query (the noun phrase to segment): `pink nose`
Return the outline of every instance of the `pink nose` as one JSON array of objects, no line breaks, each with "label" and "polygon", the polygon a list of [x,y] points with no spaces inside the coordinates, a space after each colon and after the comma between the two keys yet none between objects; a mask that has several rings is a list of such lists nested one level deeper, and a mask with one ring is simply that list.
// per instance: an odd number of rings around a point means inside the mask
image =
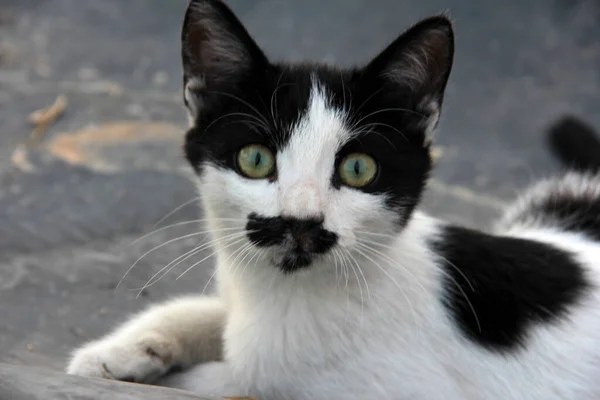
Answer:
[{"label": "pink nose", "polygon": [[322,200],[319,188],[315,183],[308,181],[298,181],[290,186],[283,197],[282,215],[297,218],[304,218],[321,217],[323,213],[322,204]]}]

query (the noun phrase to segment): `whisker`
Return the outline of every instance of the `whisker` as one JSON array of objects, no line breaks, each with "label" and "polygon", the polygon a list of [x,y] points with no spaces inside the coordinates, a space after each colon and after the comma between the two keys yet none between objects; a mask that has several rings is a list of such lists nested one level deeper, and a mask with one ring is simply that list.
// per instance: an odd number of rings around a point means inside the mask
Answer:
[{"label": "whisker", "polygon": [[[127,247],[130,247],[142,240],[152,235],[175,227],[187,225],[192,224],[198,224],[204,222],[208,220],[208,218],[201,218],[203,219],[198,219],[180,222],[168,225],[154,230],[144,235],[130,243]],[[233,219],[227,218],[229,219],[219,219],[219,221],[244,222],[248,219]]]},{"label": "whisker", "polygon": [[[173,269],[191,257],[212,246],[217,244],[221,242],[227,242],[238,238],[246,234],[244,230],[243,232],[237,232],[218,238],[212,240],[206,243],[199,245],[195,247],[191,250],[179,256],[166,265],[154,274],[147,282],[141,290],[152,286],[161,280]],[[159,278],[153,281],[162,271],[165,271]]]},{"label": "whisker", "polygon": [[344,326],[346,325],[348,321],[350,297],[348,289],[348,276],[347,259],[344,253],[340,247],[339,255],[340,253],[340,258],[342,262],[342,269],[345,274],[346,280],[345,292],[346,294],[346,308],[344,316]]},{"label": "whisker", "polygon": [[351,108],[351,99],[349,107],[346,106],[346,90],[344,82],[343,74],[340,70],[340,78],[342,89],[343,98],[342,96],[343,111],[346,111],[347,108]]},{"label": "whisker", "polygon": [[[217,265],[215,268],[215,270],[205,285],[205,286],[202,291],[201,294],[204,294],[210,283],[216,274],[217,274],[219,266]],[[228,262],[226,261],[238,251],[242,248],[241,246],[241,248],[236,250],[223,261],[221,262],[223,263]]]},{"label": "whisker", "polygon": [[225,92],[213,91],[207,91],[211,93],[212,93],[226,96],[241,102],[241,103],[245,105],[255,112],[258,116],[262,118],[262,122],[267,126],[269,126],[268,121],[264,117],[256,108],[246,101],[236,96]]},{"label": "whisker", "polygon": [[367,293],[367,297],[370,301],[370,293],[368,285],[368,283],[364,274],[363,273],[362,269],[359,264],[355,257],[350,253],[352,252],[348,252],[349,256],[351,257],[355,264],[365,284],[366,289]]},{"label": "whisker", "polygon": [[[379,89],[371,94],[358,108],[355,113],[355,114],[359,115],[358,114],[363,107],[375,96],[381,92],[383,91],[383,89]],[[353,126],[355,126],[354,124]]]},{"label": "whisker", "polygon": [[436,252],[436,256],[440,258],[446,262],[453,268],[457,271],[469,286],[470,290],[473,292],[475,292],[474,286],[472,285],[470,281],[464,273],[456,265],[446,258],[441,255],[437,253]]},{"label": "whisker", "polygon": [[[425,295],[431,299],[430,295],[427,291],[419,281],[409,269],[405,267],[398,261],[393,259],[384,253],[377,250],[366,244],[359,241],[357,243],[363,250],[368,251],[387,260],[392,266],[400,267],[403,271],[411,277],[419,286],[422,290]],[[376,244],[376,242],[372,242]]]},{"label": "whisker", "polygon": [[[442,269],[437,269],[455,284],[454,285],[458,288],[465,299],[471,310],[478,326],[479,331],[481,332],[480,322],[473,305],[465,292],[455,279],[448,273]],[[358,243],[364,249],[384,257],[389,261],[401,267],[399,263],[383,253],[363,244],[365,243]],[[441,258],[449,263],[465,280],[471,289],[474,292],[474,288],[469,280],[459,268],[441,255],[437,255]],[[394,249],[394,247],[372,241],[368,241],[374,245]],[[407,268],[403,267],[401,268],[412,277],[418,283],[414,276],[410,272]],[[431,298],[426,289],[419,283],[419,285],[427,296]],[[360,240],[366,240],[365,238]]]},{"label": "whisker", "polygon": [[348,259],[346,254],[347,252],[342,249],[339,250],[341,250],[340,252],[341,256],[343,256],[344,263],[344,267],[345,283],[345,289],[348,294],[349,276],[349,271],[348,269],[349,259]]},{"label": "whisker", "polygon": [[355,123],[354,126],[359,126],[361,122],[375,115],[385,112],[394,111],[405,112],[416,115],[423,118],[427,117],[423,114],[413,110],[404,108],[387,108],[385,109],[377,110],[368,114]]},{"label": "whisker", "polygon": [[[361,321],[364,315],[364,298],[361,283],[355,268],[351,263],[350,265],[354,274],[356,278],[357,284],[359,289],[359,293],[361,298]],[[349,251],[345,250],[350,257],[352,257]],[[354,261],[356,264],[356,259],[352,258]]]},{"label": "whisker", "polygon": [[[474,286],[471,283],[467,277],[456,265],[446,258],[441,255],[436,253],[436,256],[440,258],[445,261],[458,272],[465,281],[468,284],[471,291],[475,292]],[[369,243],[370,243],[374,245],[391,249],[395,249],[395,247],[363,238],[362,238],[358,240]]]},{"label": "whisker", "polygon": [[[277,92],[280,88],[284,86],[280,86],[280,83],[285,71],[286,70],[282,70],[279,76],[278,80],[276,84],[276,87],[273,92],[271,96],[270,103],[270,109],[271,117],[276,127],[277,125],[277,118],[275,117],[274,106],[274,105],[276,101],[276,96]],[[289,85],[291,84],[287,84],[285,85]]]},{"label": "whisker", "polygon": [[238,259],[243,256],[241,255],[247,254],[253,245],[252,243],[246,243],[245,246],[241,247],[241,250],[239,249],[234,252],[235,254],[237,251],[237,254],[231,263],[231,265],[234,270],[232,273],[234,276],[237,271],[238,271],[240,264],[237,263]]},{"label": "whisker", "polygon": [[255,121],[241,121],[247,123],[254,123],[266,131],[270,131],[270,127],[264,122],[260,119],[250,114],[238,112],[231,113],[225,114],[217,118],[210,123],[204,130],[204,132],[208,131],[212,126],[221,120],[225,118],[234,116],[247,117],[251,118]]},{"label": "whisker", "polygon": [[267,251],[266,249],[259,249],[259,251],[257,253],[257,257],[253,267],[254,270],[256,270],[256,268],[258,265],[258,263],[264,256]]},{"label": "whisker", "polygon": [[[354,273],[357,283],[359,289],[359,293],[361,298],[361,315],[364,314],[364,298],[363,293],[362,286],[355,267],[351,262],[350,264],[351,269],[352,267],[352,272]],[[349,251],[348,254],[350,255]]]},{"label": "whisker", "polygon": [[[217,254],[218,250],[217,250],[210,255],[195,263],[187,269],[175,279],[178,280],[182,277],[188,272],[195,267],[216,254]],[[239,239],[232,243],[228,244],[221,249],[219,250],[222,250],[230,247],[246,240],[246,237],[241,237],[243,238]]]},{"label": "whisker", "polygon": [[[244,252],[245,253],[242,258],[239,262],[240,264],[244,263],[244,262],[248,256],[248,255],[252,254],[252,249],[253,251],[254,246],[251,242],[250,244]],[[249,263],[250,262],[247,262],[242,270],[240,274],[240,277],[243,277],[245,271]],[[255,254],[257,253],[256,251]]]},{"label": "whisker", "polygon": [[205,285],[202,291],[201,290],[201,295],[202,297],[205,293],[205,292],[209,286],[209,285],[216,274],[217,274],[218,270],[218,266],[215,266],[215,268],[212,274]]},{"label": "whisker", "polygon": [[390,238],[395,239],[399,235],[395,234],[389,234],[378,232],[374,232],[358,230],[353,231],[356,233],[357,233],[375,236],[382,237]]},{"label": "whisker", "polygon": [[334,259],[335,270],[336,278],[336,285],[339,285],[338,265],[339,249],[336,247],[334,247],[332,252]]},{"label": "whisker", "polygon": [[[354,134],[357,136],[364,135],[375,134],[385,139],[396,152],[398,151],[395,145],[384,135],[374,129],[375,126],[382,126],[387,127],[395,131],[403,138],[408,142],[408,140],[402,132],[390,125],[382,123],[370,123],[363,126],[361,130],[358,131]],[[367,128],[370,127],[370,129]]]},{"label": "whisker", "polygon": [[125,278],[136,265],[144,258],[148,255],[157,250],[169,244],[174,242],[192,237],[210,233],[226,231],[234,230],[238,230],[241,228],[222,228],[224,229],[212,230],[208,230],[204,231],[196,232],[178,237],[167,241],[157,246],[148,251],[141,256],[131,265],[117,284],[114,290],[118,289],[118,288]]},{"label": "whisker", "polygon": [[406,294],[402,287],[391,274],[376,261],[368,255],[363,252],[360,248],[356,248],[355,250],[364,257],[370,261],[386,275],[394,284],[400,291],[405,299],[410,308],[413,315],[414,321],[416,325],[417,321],[416,313],[409,298]]},{"label": "whisker", "polygon": [[[255,120],[251,120],[243,119],[241,120],[237,120],[224,123],[221,125],[224,127],[231,125],[235,123],[242,123],[247,125],[251,128],[253,128],[255,132],[267,131],[267,132],[271,129],[262,123]],[[253,117],[250,115],[246,114],[242,114],[242,116],[248,116]],[[260,128],[258,129],[255,128]]]},{"label": "whisker", "polygon": [[[461,286],[451,274],[445,271],[441,268],[438,268],[438,270],[454,283],[455,287],[458,288],[461,293],[465,299],[471,310],[473,314],[477,324],[480,334],[482,331],[479,319],[472,303],[467,295]],[[435,254],[440,258],[445,261],[459,273],[469,286],[471,291],[475,292],[474,287],[464,273],[456,265],[446,258],[439,254]]]},{"label": "whisker", "polygon": [[200,200],[200,196],[196,196],[190,200],[185,202],[174,209],[168,213],[156,222],[150,229],[154,229],[159,225],[165,220],[175,213],[187,206]]},{"label": "whisker", "polygon": [[[234,251],[230,254],[228,256],[222,263],[227,267],[227,271],[232,273],[233,275],[237,271],[237,267],[235,266],[235,262],[240,254],[244,252],[253,246],[253,244],[251,243],[246,243],[245,245],[240,247]],[[235,255],[236,255],[235,259],[231,263],[227,262]],[[231,270],[235,268],[234,272]],[[211,278],[212,280],[212,275]]]}]

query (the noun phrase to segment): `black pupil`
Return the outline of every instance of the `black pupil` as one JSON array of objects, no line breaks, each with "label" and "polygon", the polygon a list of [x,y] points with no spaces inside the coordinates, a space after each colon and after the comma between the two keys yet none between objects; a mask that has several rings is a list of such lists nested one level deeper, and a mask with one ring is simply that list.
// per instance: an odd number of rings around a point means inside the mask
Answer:
[{"label": "black pupil", "polygon": [[360,173],[360,165],[359,161],[355,161],[354,166],[354,171],[356,175],[359,175]]},{"label": "black pupil", "polygon": [[261,159],[261,154],[258,152],[257,151],[254,162],[256,167],[260,165]]}]

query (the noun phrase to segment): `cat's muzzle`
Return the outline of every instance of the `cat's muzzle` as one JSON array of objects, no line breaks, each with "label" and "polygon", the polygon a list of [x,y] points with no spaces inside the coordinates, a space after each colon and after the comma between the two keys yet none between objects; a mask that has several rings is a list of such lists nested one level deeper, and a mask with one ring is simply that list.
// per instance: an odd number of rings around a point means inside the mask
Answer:
[{"label": "cat's muzzle", "polygon": [[248,216],[247,230],[249,239],[258,247],[273,247],[272,262],[285,273],[291,273],[299,269],[310,266],[316,258],[328,252],[337,242],[338,236],[334,233],[323,228],[323,219],[304,219],[285,217],[262,217],[254,213]]}]

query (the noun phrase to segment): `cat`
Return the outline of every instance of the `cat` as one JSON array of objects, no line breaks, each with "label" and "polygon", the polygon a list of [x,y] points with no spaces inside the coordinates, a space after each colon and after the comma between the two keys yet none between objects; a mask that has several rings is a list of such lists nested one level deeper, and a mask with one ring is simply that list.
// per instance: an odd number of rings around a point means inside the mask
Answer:
[{"label": "cat", "polygon": [[[446,16],[433,16],[416,23],[364,66],[346,69],[313,63],[291,64],[269,60],[228,6],[217,0],[192,0],[186,11],[182,31],[184,102],[191,120],[183,148],[194,172],[208,226],[216,243],[218,295],[181,297],[147,309],[107,335],[75,350],[67,368],[69,374],[171,386],[213,396],[251,395],[262,400],[388,399],[401,400],[509,400],[600,399],[600,181],[592,172],[570,171],[564,177],[537,183],[509,208],[490,233],[455,226],[424,214],[418,207],[432,167],[431,147],[454,57],[453,25]],[[563,158],[578,159],[576,145]],[[571,136],[559,128],[556,143]]]}]

